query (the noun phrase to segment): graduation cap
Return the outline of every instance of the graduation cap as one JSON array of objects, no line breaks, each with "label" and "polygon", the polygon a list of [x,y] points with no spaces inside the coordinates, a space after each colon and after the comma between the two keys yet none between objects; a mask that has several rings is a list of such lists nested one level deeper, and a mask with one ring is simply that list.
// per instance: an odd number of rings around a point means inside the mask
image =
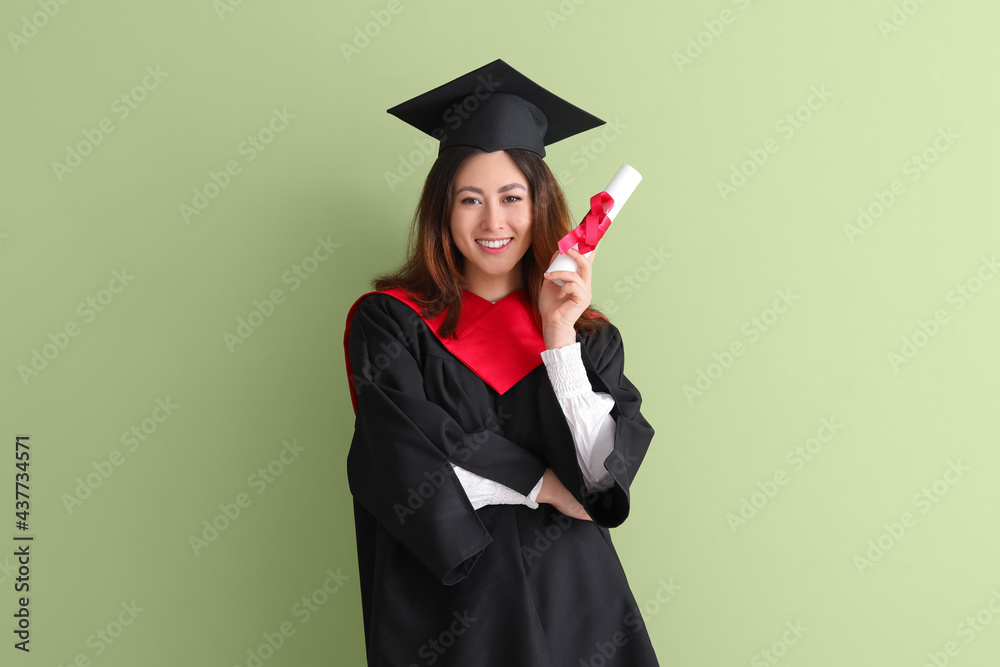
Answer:
[{"label": "graduation cap", "polygon": [[604,121],[562,99],[526,77],[502,60],[499,59],[387,110],[391,114],[439,140],[441,151],[453,146],[473,146],[488,152],[506,149],[526,149],[545,157],[545,146],[601,125]]}]

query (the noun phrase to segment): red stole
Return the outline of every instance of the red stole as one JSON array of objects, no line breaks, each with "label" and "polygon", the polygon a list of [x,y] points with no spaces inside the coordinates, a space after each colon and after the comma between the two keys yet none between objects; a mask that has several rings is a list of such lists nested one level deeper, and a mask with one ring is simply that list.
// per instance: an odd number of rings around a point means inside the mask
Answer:
[{"label": "red stole", "polygon": [[[514,292],[494,304],[464,289],[462,306],[454,338],[443,337],[439,332],[445,317],[444,311],[434,319],[424,321],[445,348],[493,389],[502,394],[542,363],[540,353],[545,350],[539,314],[531,304],[526,290],[522,289]],[[401,289],[395,288],[379,292],[372,292],[361,296],[348,313],[344,342],[346,355],[351,321],[361,300],[370,294],[380,293],[389,295],[408,305],[423,319],[419,306]],[[356,394],[353,374],[348,353],[347,367],[352,399],[356,407]]]}]

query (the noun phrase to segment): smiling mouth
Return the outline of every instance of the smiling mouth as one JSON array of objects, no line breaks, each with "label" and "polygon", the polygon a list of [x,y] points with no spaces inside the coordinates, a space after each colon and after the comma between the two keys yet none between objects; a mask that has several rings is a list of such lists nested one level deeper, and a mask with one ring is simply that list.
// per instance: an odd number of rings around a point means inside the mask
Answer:
[{"label": "smiling mouth", "polygon": [[476,243],[477,243],[484,247],[488,248],[497,249],[505,246],[512,241],[512,238],[508,238],[504,239],[493,240],[483,239],[476,239]]}]

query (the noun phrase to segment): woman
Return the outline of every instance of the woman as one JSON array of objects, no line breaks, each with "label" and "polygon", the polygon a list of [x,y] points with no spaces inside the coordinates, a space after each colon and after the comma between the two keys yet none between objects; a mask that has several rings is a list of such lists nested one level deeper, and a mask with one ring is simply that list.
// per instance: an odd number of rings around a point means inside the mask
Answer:
[{"label": "woman", "polygon": [[543,274],[571,223],[563,193],[542,159],[545,145],[603,122],[547,92],[499,60],[389,111],[441,140],[441,151],[427,178],[418,206],[409,259],[399,271],[374,281],[377,292],[363,296],[350,310],[344,343],[357,419],[347,467],[354,499],[361,585],[369,666],[431,665],[565,667],[581,665],[657,665],[655,655],[607,529],[623,522],[629,511],[629,488],[654,432],[639,412],[640,394],[623,374],[624,355],[619,332],[590,306],[591,260],[571,250],[579,271]]}]

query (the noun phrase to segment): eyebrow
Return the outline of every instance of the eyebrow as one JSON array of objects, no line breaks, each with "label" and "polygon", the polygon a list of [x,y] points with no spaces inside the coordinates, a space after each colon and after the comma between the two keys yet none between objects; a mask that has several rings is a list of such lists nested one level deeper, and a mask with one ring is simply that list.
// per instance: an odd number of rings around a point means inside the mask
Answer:
[{"label": "eyebrow", "polygon": [[[510,183],[498,189],[497,193],[500,194],[516,189],[527,190],[521,183]],[[469,191],[484,197],[484,191],[480,188],[473,186],[463,186],[456,191],[456,195],[464,191]]]}]

